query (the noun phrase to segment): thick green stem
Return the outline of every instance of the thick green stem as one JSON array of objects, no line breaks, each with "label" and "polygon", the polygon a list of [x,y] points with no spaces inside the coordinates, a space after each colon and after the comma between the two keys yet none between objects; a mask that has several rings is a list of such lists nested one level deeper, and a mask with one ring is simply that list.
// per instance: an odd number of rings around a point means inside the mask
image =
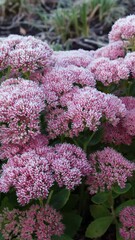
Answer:
[{"label": "thick green stem", "polygon": [[46,202],[46,204],[50,204],[49,203],[53,194],[53,190],[51,190],[49,194],[48,198]]},{"label": "thick green stem", "polygon": [[83,148],[86,153],[87,153],[87,149],[88,145],[92,139],[95,134],[95,132],[93,132],[88,139],[84,144],[84,147]]},{"label": "thick green stem", "polygon": [[43,202],[43,199],[41,198],[39,198],[39,202],[41,207],[45,206],[44,205]]},{"label": "thick green stem", "polygon": [[118,223],[117,219],[114,208],[114,200],[112,194],[112,190],[110,193],[110,200],[109,198],[111,212],[114,219],[115,225],[116,225],[116,229],[117,229]]}]

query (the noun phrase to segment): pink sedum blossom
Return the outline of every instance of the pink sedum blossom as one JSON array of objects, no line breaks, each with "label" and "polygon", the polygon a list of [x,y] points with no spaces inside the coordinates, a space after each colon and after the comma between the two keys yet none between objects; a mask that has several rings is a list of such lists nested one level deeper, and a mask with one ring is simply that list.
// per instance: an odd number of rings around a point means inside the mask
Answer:
[{"label": "pink sedum blossom", "polygon": [[31,81],[18,78],[19,79],[11,79],[7,80],[1,84],[0,89],[0,120],[1,124],[0,129],[0,140],[2,144],[17,144],[22,145],[28,142],[31,138],[35,138],[40,132],[40,112],[44,110],[45,106],[44,99],[45,101],[45,96],[41,87],[36,83]]},{"label": "pink sedum blossom", "polygon": [[82,67],[72,66],[74,65],[70,65],[64,68],[62,67],[58,67],[50,68],[46,74],[45,74],[42,83],[43,81],[43,86],[46,97],[47,104],[52,105],[50,106],[55,106],[59,105],[60,101],[60,97],[72,90],[74,87],[75,86],[81,87],[86,86],[95,87],[95,85],[96,83],[92,73],[89,70]]},{"label": "pink sedum blossom", "polygon": [[87,180],[88,188],[90,194],[94,194],[100,191],[110,190],[115,184],[119,184],[120,188],[124,188],[127,181],[127,178],[132,176],[133,172],[135,169],[135,164],[131,162],[124,158],[121,154],[117,152],[114,149],[107,147],[102,150],[103,151],[98,151],[90,155],[90,156],[89,160],[92,167],[92,171],[90,175]]},{"label": "pink sedum blossom", "polygon": [[94,54],[94,58],[96,58],[96,59],[101,57],[105,57],[111,59],[109,60],[113,60],[116,59],[120,57],[124,57],[125,55],[125,47],[123,41],[115,41],[117,42],[110,43],[107,45],[103,47],[96,50]]},{"label": "pink sedum blossom", "polygon": [[68,65],[73,65],[78,67],[82,67],[86,68],[91,62],[93,60],[94,52],[95,51],[86,51],[82,49],[77,50],[61,51],[54,52],[52,56],[52,60],[53,60],[55,66],[66,67],[70,66]]},{"label": "pink sedum blossom", "polygon": [[19,204],[20,203],[23,205],[28,204],[31,199],[46,198],[47,198],[49,191],[50,187],[53,185],[54,179],[52,173],[51,166],[46,157],[47,153],[50,151],[49,147],[45,147],[40,149],[40,147],[39,146],[38,151],[34,149],[29,149],[29,151],[25,151],[21,154],[15,155],[17,156],[12,157],[8,160],[7,164],[3,164],[3,171],[1,175],[0,182],[0,191],[3,192],[8,192],[11,187],[15,187],[18,200]]},{"label": "pink sedum blossom", "polygon": [[126,131],[129,135],[133,137],[134,135],[135,137],[135,97],[121,97],[122,102],[124,103],[127,109],[127,111],[125,117],[124,117],[122,122],[123,126],[126,130]]},{"label": "pink sedum blossom", "polygon": [[19,153],[23,153],[21,152],[26,151],[30,149],[38,149],[39,147],[43,147],[48,145],[49,142],[47,137],[44,135],[41,134],[37,135],[34,139],[30,139],[28,143],[27,141],[27,144],[22,145],[14,144],[5,144],[1,146],[0,147],[0,159],[3,160],[10,158],[14,156]]},{"label": "pink sedum blossom", "polygon": [[132,140],[132,136],[128,134],[126,127],[125,129],[123,125],[123,120],[122,120],[115,126],[110,125],[112,124],[107,123],[103,124],[104,133],[103,138],[103,142],[107,143],[105,144],[111,143],[109,144],[114,143],[116,145],[124,144],[129,145],[131,144]]},{"label": "pink sedum blossom", "polygon": [[75,146],[70,144],[60,144],[53,147],[43,146],[38,143],[42,142],[35,141],[35,145],[29,144],[29,146],[23,149],[21,153],[9,158],[7,164],[3,164],[1,172],[0,185],[0,191],[5,193],[9,191],[11,187],[15,188],[17,197],[18,197],[18,202],[22,205],[28,204],[31,199],[47,198],[50,189],[54,183],[56,181],[60,187],[64,186],[69,189],[75,189],[73,188],[81,183],[83,177],[89,174],[91,169],[86,157],[86,155],[81,148]]},{"label": "pink sedum blossom", "polygon": [[47,128],[50,138],[54,138],[60,135],[64,134],[71,137],[78,136],[81,131],[82,133],[84,129],[87,128],[91,131],[96,131],[100,125],[102,117],[105,117],[107,121],[116,126],[121,117],[125,116],[125,108],[123,103],[122,105],[122,101],[115,96],[108,94],[103,93],[93,88],[85,87],[81,89],[73,89],[73,91],[66,95],[61,98],[61,103],[62,107],[59,107],[54,109],[50,109],[46,116],[47,124]]},{"label": "pink sedum blossom", "polygon": [[5,240],[12,240],[13,238],[21,240],[32,240],[34,235],[35,236],[37,240],[51,240],[53,235],[60,236],[64,233],[65,228],[62,222],[61,223],[62,218],[61,214],[54,209],[51,206],[47,205],[43,206],[45,207],[41,207],[37,205],[31,205],[29,209],[24,211],[17,210],[17,209],[10,211],[8,209],[4,209],[2,213],[0,215],[0,229],[2,233]]},{"label": "pink sedum blossom", "polygon": [[127,97],[121,97],[120,99],[122,100],[123,104],[125,104],[127,110],[130,110],[128,111],[135,109],[135,97],[129,96]]},{"label": "pink sedum blossom", "polygon": [[50,156],[50,160],[54,174],[55,181],[57,182],[60,187],[64,186],[68,189],[74,189],[74,187],[80,184],[81,184],[82,177],[88,175],[91,171],[91,169],[86,157],[86,155],[82,149],[76,146],[71,144],[64,143],[62,144],[57,144],[54,149],[54,150]]},{"label": "pink sedum blossom", "polygon": [[8,53],[7,51],[6,59],[8,66],[10,66],[13,71],[16,71],[21,70],[24,72],[29,72],[27,71],[33,72],[36,70],[43,68],[47,67],[50,61],[50,58],[53,52],[48,45],[48,44],[42,41],[31,36],[25,37],[20,36],[16,35],[10,35],[10,36],[6,38],[3,40],[3,44],[7,44],[8,48]]},{"label": "pink sedum blossom", "polygon": [[112,42],[113,42],[121,40],[128,40],[133,37],[135,37],[135,15],[131,15],[127,16],[123,18],[118,19],[114,24],[112,27],[112,29],[109,34],[109,41]]},{"label": "pink sedum blossom", "polygon": [[122,225],[122,227],[120,229],[120,234],[124,240],[134,240],[135,238],[135,206],[128,206],[124,208],[120,213],[119,218],[120,216],[120,221]]},{"label": "pink sedum blossom", "polygon": [[127,66],[122,58],[120,58],[113,60],[108,59],[110,58],[104,57],[100,57],[96,59],[89,65],[88,69],[94,74],[94,79],[95,77],[96,81],[99,81],[103,83],[103,85],[107,86],[112,83],[117,83],[121,80],[127,80],[129,76],[130,71],[129,70]]}]

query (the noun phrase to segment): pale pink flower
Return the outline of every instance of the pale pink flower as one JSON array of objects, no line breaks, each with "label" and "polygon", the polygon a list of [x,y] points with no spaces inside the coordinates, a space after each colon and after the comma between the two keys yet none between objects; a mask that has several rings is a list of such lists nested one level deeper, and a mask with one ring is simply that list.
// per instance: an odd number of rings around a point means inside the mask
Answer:
[{"label": "pale pink flower", "polygon": [[44,146],[41,138],[40,142],[36,141],[34,146],[31,142],[21,153],[10,157],[7,164],[3,164],[1,172],[0,183],[0,192],[8,192],[11,187],[15,188],[18,201],[21,205],[28,204],[31,199],[47,198],[50,189],[55,181],[57,182],[60,187],[64,186],[68,189],[72,189],[81,183],[83,177],[89,174],[91,170],[90,165],[87,160],[86,155],[82,149],[74,145],[68,144],[60,144],[53,147]]},{"label": "pale pink flower", "polygon": [[109,34],[109,41],[112,42],[113,42],[121,40],[128,40],[133,37],[135,37],[135,15],[131,15],[127,16],[123,18],[118,19],[114,24],[112,27],[112,29]]},{"label": "pale pink flower", "polygon": [[112,83],[117,83],[121,80],[127,80],[129,76],[130,71],[129,70],[123,58],[119,58],[114,60],[110,60],[109,58],[104,57],[100,57],[96,59],[92,61],[92,62],[88,67],[88,68],[94,75],[94,79],[95,77],[96,81],[99,81],[103,83],[103,85],[107,86]]},{"label": "pale pink flower", "polygon": [[117,42],[110,43],[107,45],[96,50],[94,54],[94,58],[105,57],[111,59],[109,60],[113,60],[116,59],[120,57],[124,57],[125,55],[125,47],[123,41],[115,41]]},{"label": "pale pink flower", "polygon": [[4,43],[9,45],[9,49],[7,57],[8,63],[8,64],[11,68],[12,69],[17,71],[19,70],[23,70],[21,71],[26,72],[28,71],[33,72],[36,70],[43,68],[45,68],[48,64],[50,60],[49,60],[51,56],[53,51],[50,48],[47,43],[44,42],[31,36],[25,37],[20,36],[16,35],[11,35],[7,38],[5,38]]},{"label": "pale pink flower", "polygon": [[78,136],[81,131],[82,133],[84,129],[87,128],[91,131],[96,131],[101,123],[103,117],[113,125],[116,125],[119,121],[121,117],[125,116],[125,107],[121,100],[115,96],[110,94],[106,94],[99,91],[93,88],[87,87],[79,89],[78,88],[74,89],[69,94],[65,95],[61,98],[61,103],[62,107],[58,107],[54,109],[50,109],[50,110],[46,115],[47,124],[47,128],[50,138],[54,138],[59,135],[63,134],[71,137]]},{"label": "pale pink flower", "polygon": [[56,66],[67,67],[70,65],[74,65],[80,67],[84,67],[84,68],[88,66],[93,59],[94,51],[86,51],[82,49],[80,49],[78,50],[61,51],[54,52],[52,56],[52,61],[53,59],[54,63]]},{"label": "pale pink flower", "polygon": [[89,70],[82,67],[72,66],[74,65],[70,65],[64,68],[62,67],[58,67],[50,68],[50,70],[48,70],[44,76],[43,81],[42,79],[45,94],[46,96],[46,100],[48,104],[54,106],[58,105],[60,101],[60,97],[72,90],[75,86],[81,87],[86,86],[95,87],[96,82],[95,81],[93,75]]},{"label": "pale pink flower", "polygon": [[7,80],[1,84],[0,89],[0,120],[1,124],[0,129],[0,140],[2,144],[17,144],[22,145],[28,142],[31,138],[35,138],[40,132],[40,119],[39,119],[41,111],[43,111],[45,107],[45,95],[41,87],[35,82],[18,78],[19,79],[11,79]]}]

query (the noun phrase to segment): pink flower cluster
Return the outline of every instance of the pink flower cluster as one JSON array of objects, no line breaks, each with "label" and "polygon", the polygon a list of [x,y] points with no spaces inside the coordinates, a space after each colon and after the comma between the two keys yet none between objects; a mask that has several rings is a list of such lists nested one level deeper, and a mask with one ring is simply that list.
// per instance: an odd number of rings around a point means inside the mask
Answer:
[{"label": "pink flower cluster", "polygon": [[104,57],[100,57],[96,59],[92,61],[92,62],[89,66],[89,68],[94,75],[94,77],[96,80],[101,82],[106,86],[112,83],[117,83],[121,80],[127,80],[129,76],[130,71],[126,64],[122,58],[118,58],[113,60],[108,59],[110,58]]},{"label": "pink flower cluster", "polygon": [[20,70],[24,72],[28,71],[33,72],[42,68],[43,68],[47,67],[48,63],[53,51],[50,48],[47,43],[43,42],[42,41],[31,36],[25,37],[20,36],[16,35],[11,35],[8,37],[3,39],[2,43],[0,47],[0,51],[3,53],[0,56],[0,69],[3,69],[9,66],[10,66],[14,73],[14,74],[18,76]]},{"label": "pink flower cluster", "polygon": [[134,240],[135,238],[135,206],[127,206],[129,207],[125,207],[120,213],[120,221],[122,225],[122,227],[120,229],[120,234],[124,240]]},{"label": "pink flower cluster", "polygon": [[1,84],[0,89],[0,120],[1,124],[0,129],[0,141],[3,145],[6,144],[17,144],[21,145],[27,143],[31,138],[35,138],[40,132],[40,123],[39,119],[41,111],[43,111],[45,107],[45,95],[41,87],[36,83],[31,81],[18,78],[19,79],[11,79],[7,80]]},{"label": "pink flower cluster", "polygon": [[60,104],[60,98],[69,92],[74,88],[74,86],[82,87],[86,86],[95,87],[96,83],[92,73],[87,69],[85,68],[72,65],[70,65],[66,67],[60,67],[56,66],[49,69],[44,76],[42,81],[44,90],[46,96],[46,100],[49,106],[54,106],[54,107]]},{"label": "pink flower cluster", "polygon": [[113,126],[108,123],[106,123],[102,126],[104,126],[104,134],[103,141],[107,143],[113,143],[117,145],[121,144],[121,143],[125,144],[130,145],[132,141],[132,139],[135,135],[135,98],[133,97],[121,97],[122,102],[125,104],[126,108],[126,115],[121,120],[117,126]]},{"label": "pink flower cluster", "polygon": [[125,55],[125,47],[123,41],[119,40],[120,41],[117,41],[110,43],[107,45],[103,47],[96,50],[94,54],[94,58],[98,58],[103,57],[111,59],[109,60],[114,60],[120,57],[124,57]]},{"label": "pink flower cluster", "polygon": [[112,29],[110,33],[109,34],[109,38],[110,42],[113,42],[121,40],[129,40],[131,38],[135,37],[135,15],[132,15],[128,16],[124,18],[122,18],[116,21],[114,25],[113,24]]},{"label": "pink flower cluster", "polygon": [[2,233],[5,240],[19,239],[20,240],[32,240],[34,235],[35,236],[37,240],[51,240],[52,235],[61,236],[63,233],[65,228],[62,222],[61,223],[62,217],[55,209],[54,210],[51,206],[47,205],[45,207],[41,207],[37,205],[32,205],[29,209],[25,211],[21,211],[16,209],[9,211],[8,209],[4,209],[4,210],[0,215],[0,229]]},{"label": "pink flower cluster", "polygon": [[54,183],[56,181],[60,187],[64,186],[68,189],[74,189],[74,187],[80,184],[83,176],[89,175],[91,171],[91,167],[86,158],[86,155],[81,148],[75,146],[70,144],[59,144],[54,147],[42,146],[43,140],[42,137],[40,141],[36,141],[23,149],[23,151],[9,158],[7,164],[3,164],[0,180],[0,192],[8,192],[11,187],[15,188],[19,203],[23,205],[27,204],[32,199],[47,198],[50,189]]},{"label": "pink flower cluster", "polygon": [[88,87],[84,87],[82,88],[74,88],[69,94],[65,94],[60,100],[61,105],[56,108],[50,109],[46,115],[47,122],[48,126],[47,128],[50,138],[54,138],[59,135],[65,134],[71,137],[78,136],[80,132],[81,132],[87,127],[91,131],[96,131],[101,122],[102,117],[105,117],[111,124],[115,125],[119,122],[120,118],[125,116],[125,107],[121,100],[115,96],[110,94],[106,94],[99,91],[94,88]]},{"label": "pink flower cluster", "polygon": [[100,191],[110,190],[115,184],[117,184],[122,188],[124,188],[127,181],[127,178],[132,176],[133,172],[134,170],[135,172],[135,164],[131,162],[124,158],[121,154],[117,152],[114,149],[107,147],[102,150],[103,151],[98,151],[90,155],[89,159],[92,169],[91,175],[87,178],[88,189],[90,193],[90,194],[94,194]]},{"label": "pink flower cluster", "polygon": [[91,62],[93,60],[94,52],[95,51],[87,51],[80,49],[78,50],[61,51],[55,52],[53,53],[52,58],[53,61],[55,66],[62,67],[69,67],[67,66],[72,65],[74,66],[86,68]]}]

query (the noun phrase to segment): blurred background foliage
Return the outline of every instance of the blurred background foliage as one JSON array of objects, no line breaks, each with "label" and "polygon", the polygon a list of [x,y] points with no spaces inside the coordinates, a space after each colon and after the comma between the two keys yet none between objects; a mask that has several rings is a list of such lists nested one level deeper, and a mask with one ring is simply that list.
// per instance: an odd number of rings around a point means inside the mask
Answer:
[{"label": "blurred background foliage", "polygon": [[0,0],[0,37],[6,36],[10,34],[33,35],[43,40],[47,40],[52,46],[55,50],[70,49],[76,49],[81,48],[90,50],[95,49],[102,46],[107,43],[107,34],[111,27],[114,22],[119,18],[135,12],[135,0],[66,0]]}]

